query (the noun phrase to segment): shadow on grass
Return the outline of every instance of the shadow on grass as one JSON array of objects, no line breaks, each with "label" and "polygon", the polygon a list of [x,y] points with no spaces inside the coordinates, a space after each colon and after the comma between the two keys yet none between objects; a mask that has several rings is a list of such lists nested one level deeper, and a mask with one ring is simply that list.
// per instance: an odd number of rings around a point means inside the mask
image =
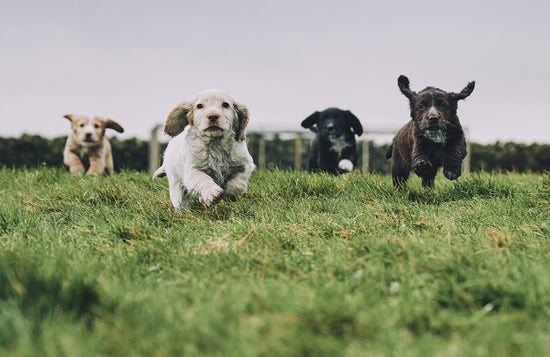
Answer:
[{"label": "shadow on grass", "polygon": [[[82,321],[87,327],[91,328],[96,317],[94,313],[100,305],[100,294],[94,280],[93,282],[81,275],[63,274],[61,269],[48,269],[34,260],[25,259],[10,253],[3,253],[0,258],[0,303],[5,307],[19,311],[17,315],[23,316],[31,323],[33,335],[38,336],[44,323],[56,316],[63,316],[72,321]],[[9,336],[0,333],[0,345],[10,342]],[[10,325],[10,321],[6,321],[6,314],[2,320],[3,326]]]},{"label": "shadow on grass", "polygon": [[413,186],[403,190],[407,195],[409,200],[413,202],[432,204],[439,204],[447,202],[475,198],[493,198],[497,197],[504,198],[512,198],[517,190],[517,185],[511,182],[498,179],[488,175],[472,174],[464,178],[456,181],[443,184],[437,182],[435,187],[419,187]]}]

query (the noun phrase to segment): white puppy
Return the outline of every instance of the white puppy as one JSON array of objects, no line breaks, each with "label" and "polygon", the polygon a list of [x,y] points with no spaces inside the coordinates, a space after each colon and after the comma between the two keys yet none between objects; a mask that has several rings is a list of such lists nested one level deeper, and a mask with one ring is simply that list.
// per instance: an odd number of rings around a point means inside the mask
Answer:
[{"label": "white puppy", "polygon": [[203,205],[207,206],[220,197],[237,197],[246,193],[248,180],[255,167],[251,156],[248,151],[245,140],[245,131],[249,118],[247,107],[234,101],[230,96],[219,90],[210,89],[201,93],[194,99],[181,102],[169,115],[164,126],[164,132],[172,137],[165,151],[163,165],[154,173],[153,178],[160,176],[165,173],[168,179],[170,199],[175,209],[188,209],[189,195],[198,195]]}]

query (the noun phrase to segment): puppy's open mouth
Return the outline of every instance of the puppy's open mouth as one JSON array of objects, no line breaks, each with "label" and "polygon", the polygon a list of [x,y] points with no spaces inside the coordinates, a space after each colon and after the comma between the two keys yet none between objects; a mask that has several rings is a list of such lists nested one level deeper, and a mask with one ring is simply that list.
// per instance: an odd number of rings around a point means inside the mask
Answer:
[{"label": "puppy's open mouth", "polygon": [[446,141],[446,134],[441,128],[437,127],[432,127],[427,129],[426,129],[424,133],[424,136],[430,140],[437,143],[442,143]]},{"label": "puppy's open mouth", "polygon": [[211,126],[207,128],[204,130],[210,132],[222,131],[223,129],[217,126]]},{"label": "puppy's open mouth", "polygon": [[82,141],[82,145],[85,146],[90,146],[95,144],[96,142],[92,139],[85,139]]}]

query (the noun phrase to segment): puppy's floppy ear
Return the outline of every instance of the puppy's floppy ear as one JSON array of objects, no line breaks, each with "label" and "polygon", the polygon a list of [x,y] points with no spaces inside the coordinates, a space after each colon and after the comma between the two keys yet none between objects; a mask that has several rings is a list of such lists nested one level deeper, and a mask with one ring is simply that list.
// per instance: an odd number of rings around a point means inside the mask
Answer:
[{"label": "puppy's floppy ear", "polygon": [[472,93],[475,87],[475,81],[472,81],[467,84],[467,86],[459,93],[453,93],[453,97],[457,100],[465,99],[467,97]]},{"label": "puppy's floppy ear", "polygon": [[318,131],[317,125],[320,117],[320,112],[316,111],[309,116],[304,120],[302,121],[301,126],[314,132]]},{"label": "puppy's floppy ear", "polygon": [[105,124],[105,128],[108,129],[106,128],[112,129],[120,133],[123,133],[124,131],[124,130],[121,125],[114,121],[110,119],[106,119],[104,120]]},{"label": "puppy's floppy ear", "polygon": [[409,86],[410,86],[410,83],[408,78],[404,75],[400,75],[398,79],[398,86],[401,92],[410,100],[412,100],[416,94],[416,93],[411,90]]},{"label": "puppy's floppy ear", "polygon": [[235,140],[240,141],[245,140],[245,130],[248,124],[249,118],[249,112],[247,106],[238,103],[234,103],[234,108],[237,118],[237,120]]},{"label": "puppy's floppy ear", "polygon": [[169,114],[164,127],[164,132],[172,137],[176,136],[182,132],[188,124],[193,124],[192,111],[194,100],[187,100],[178,104]]},{"label": "puppy's floppy ear", "polygon": [[347,110],[345,113],[346,121],[351,128],[352,128],[354,133],[358,136],[361,136],[363,132],[363,129],[361,124],[359,120],[351,111]]},{"label": "puppy's floppy ear", "polygon": [[76,130],[77,122],[75,120],[77,116],[78,115],[71,114],[67,114],[63,116],[71,122],[71,128],[73,131]]}]

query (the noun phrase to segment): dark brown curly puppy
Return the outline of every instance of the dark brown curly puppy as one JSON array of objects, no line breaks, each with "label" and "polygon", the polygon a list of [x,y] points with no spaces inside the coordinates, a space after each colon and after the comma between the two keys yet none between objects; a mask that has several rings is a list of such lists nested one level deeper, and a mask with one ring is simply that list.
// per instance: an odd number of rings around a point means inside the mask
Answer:
[{"label": "dark brown curly puppy", "polygon": [[460,93],[446,92],[438,88],[428,87],[417,93],[409,89],[409,79],[402,74],[398,79],[398,86],[402,93],[409,99],[410,105],[411,120],[396,134],[386,154],[386,158],[392,158],[392,179],[395,186],[405,185],[411,169],[422,178],[422,186],[433,186],[438,168],[442,166],[445,177],[451,180],[457,179],[461,174],[462,161],[466,155],[466,143],[464,134],[457,115],[457,100],[465,99],[473,92],[475,81],[470,82]]}]

